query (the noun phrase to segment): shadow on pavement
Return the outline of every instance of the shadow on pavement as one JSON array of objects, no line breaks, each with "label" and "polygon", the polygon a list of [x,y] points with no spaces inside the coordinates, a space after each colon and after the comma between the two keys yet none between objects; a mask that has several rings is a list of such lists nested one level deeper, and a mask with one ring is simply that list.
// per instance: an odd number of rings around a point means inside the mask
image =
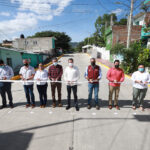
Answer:
[{"label": "shadow on pavement", "polygon": [[[132,106],[132,100],[119,100],[118,102],[120,107],[125,108],[131,108]],[[88,104],[88,100],[86,99],[80,99],[79,98],[78,103],[81,109],[82,108],[87,107]],[[99,100],[100,107],[102,107],[107,108],[108,106],[108,100]],[[145,108],[149,108],[150,106],[150,100],[145,100],[144,102],[144,106]],[[26,101],[22,102],[16,103],[15,104],[14,103],[15,107],[22,106],[22,105],[26,105]],[[47,102],[47,107],[51,107],[53,102],[51,102],[53,101],[49,99]],[[63,107],[66,107],[67,103],[67,99],[63,99],[62,101]],[[36,106],[40,106],[40,102],[38,99],[36,102]],[[95,104],[94,100],[93,99],[91,102],[91,104],[94,108]],[[74,101],[72,98],[71,103],[71,105],[74,106]],[[58,103],[57,99],[56,101],[56,105]]]},{"label": "shadow on pavement", "polygon": [[116,117],[108,118],[79,118],[63,121],[49,124],[43,125],[27,128],[20,130],[4,133],[0,133],[0,149],[5,150],[27,150],[31,141],[32,141],[33,133],[26,133],[29,131],[35,130],[48,127],[55,126],[68,123],[72,123],[77,121],[88,120],[120,120],[134,120],[136,119],[137,121],[148,122],[150,121],[150,116],[148,115],[134,115],[134,118],[120,118]]},{"label": "shadow on pavement", "polygon": [[6,133],[0,133],[0,149],[3,150],[27,150],[30,143],[32,139],[33,135],[32,133],[15,132],[14,132],[10,132]]}]

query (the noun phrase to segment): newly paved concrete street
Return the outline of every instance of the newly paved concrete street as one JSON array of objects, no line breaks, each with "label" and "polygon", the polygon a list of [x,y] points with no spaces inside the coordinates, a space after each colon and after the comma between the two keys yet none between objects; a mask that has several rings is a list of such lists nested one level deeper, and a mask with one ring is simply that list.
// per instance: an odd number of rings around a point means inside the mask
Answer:
[{"label": "newly paved concrete street", "polygon": [[[63,108],[52,108],[50,105],[52,104],[51,97],[51,90],[49,85],[48,90],[48,106],[44,109],[39,108],[39,99],[37,90],[35,85],[34,89],[37,105],[37,107],[33,109],[29,108],[25,108],[26,101],[24,92],[23,87],[21,83],[13,83],[12,89],[15,106],[14,109],[7,108],[0,111],[0,150],[150,150],[150,109],[147,108],[150,106],[150,90],[148,90],[145,102],[146,109],[143,113],[139,110],[134,111],[131,109],[132,91],[132,83],[130,79],[126,78],[126,84],[121,85],[120,99],[119,103],[121,107],[121,111],[117,111],[114,107],[111,111],[107,108],[108,102],[108,85],[106,82],[106,74],[108,69],[102,66],[102,71],[103,77],[101,81],[99,94],[101,109],[97,111],[94,107],[90,110],[86,109],[88,92],[87,83],[84,83],[78,87],[78,95],[80,107],[80,111],[78,113],[73,107],[67,112],[65,108],[66,104],[66,86],[67,85],[63,84],[62,91],[62,101],[64,105]],[[66,55],[60,59],[60,64],[62,64],[64,68],[67,66],[67,62],[68,58],[72,57],[75,61],[75,65],[79,67],[81,73],[81,77],[80,81],[86,81],[84,78],[84,74],[86,66],[89,65],[89,58],[87,54],[69,54],[71,55]]]}]

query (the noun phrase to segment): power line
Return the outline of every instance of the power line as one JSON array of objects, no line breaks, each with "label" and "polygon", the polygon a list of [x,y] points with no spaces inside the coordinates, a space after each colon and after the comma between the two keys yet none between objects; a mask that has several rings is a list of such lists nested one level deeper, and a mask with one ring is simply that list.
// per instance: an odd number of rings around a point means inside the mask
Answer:
[{"label": "power line", "polygon": [[97,0],[97,1],[101,7],[105,10],[110,12],[110,10],[105,7],[100,0]]}]

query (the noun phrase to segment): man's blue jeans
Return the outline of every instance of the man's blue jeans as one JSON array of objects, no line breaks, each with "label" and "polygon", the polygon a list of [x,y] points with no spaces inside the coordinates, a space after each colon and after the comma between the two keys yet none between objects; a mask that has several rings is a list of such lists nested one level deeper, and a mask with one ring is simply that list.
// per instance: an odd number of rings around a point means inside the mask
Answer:
[{"label": "man's blue jeans", "polygon": [[98,104],[98,97],[99,87],[99,83],[93,83],[95,84],[89,83],[88,84],[88,89],[89,93],[88,98],[88,105],[92,104],[91,103],[93,90],[94,89],[95,103],[97,106]]},{"label": "man's blue jeans", "polygon": [[[24,85],[24,89],[27,101],[28,104],[31,104],[32,101],[32,104],[35,104],[35,97],[33,91],[33,85]],[[31,102],[30,100],[31,98]]]}]

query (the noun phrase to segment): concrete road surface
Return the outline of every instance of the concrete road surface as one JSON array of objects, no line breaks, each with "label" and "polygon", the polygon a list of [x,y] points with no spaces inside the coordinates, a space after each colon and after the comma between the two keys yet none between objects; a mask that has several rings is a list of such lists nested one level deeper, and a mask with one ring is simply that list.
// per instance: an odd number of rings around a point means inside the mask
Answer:
[{"label": "concrete road surface", "polygon": [[[26,101],[24,92],[21,83],[13,83],[12,89],[15,106],[14,109],[7,108],[0,111],[0,150],[150,150],[150,111],[148,108],[150,105],[150,91],[149,89],[145,101],[146,110],[143,113],[139,110],[134,111],[131,109],[132,89],[132,83],[130,79],[126,78],[126,84],[121,85],[120,99],[119,103],[121,107],[121,111],[117,111],[114,107],[112,110],[108,110],[107,106],[108,104],[108,86],[106,82],[106,74],[108,69],[102,66],[102,71],[103,77],[101,81],[99,94],[101,109],[97,110],[93,107],[90,111],[86,109],[87,103],[88,90],[86,81],[84,78],[85,67],[89,64],[89,56],[85,54],[71,54],[67,55],[60,59],[60,64],[62,64],[64,68],[67,66],[67,61],[70,57],[75,60],[75,64],[79,67],[81,74],[80,81],[85,82],[78,87],[78,95],[80,107],[80,111],[78,113],[73,107],[67,112],[65,108],[66,104],[66,86],[67,85],[63,84],[62,91],[62,101],[64,105],[63,108],[52,108],[50,105],[52,104],[51,95],[51,90],[49,85],[48,90],[48,105],[45,109],[39,108],[39,99],[37,90],[35,85],[34,91],[36,99],[37,107],[33,109],[29,108],[25,108]],[[73,100],[72,103],[73,106]]]}]

